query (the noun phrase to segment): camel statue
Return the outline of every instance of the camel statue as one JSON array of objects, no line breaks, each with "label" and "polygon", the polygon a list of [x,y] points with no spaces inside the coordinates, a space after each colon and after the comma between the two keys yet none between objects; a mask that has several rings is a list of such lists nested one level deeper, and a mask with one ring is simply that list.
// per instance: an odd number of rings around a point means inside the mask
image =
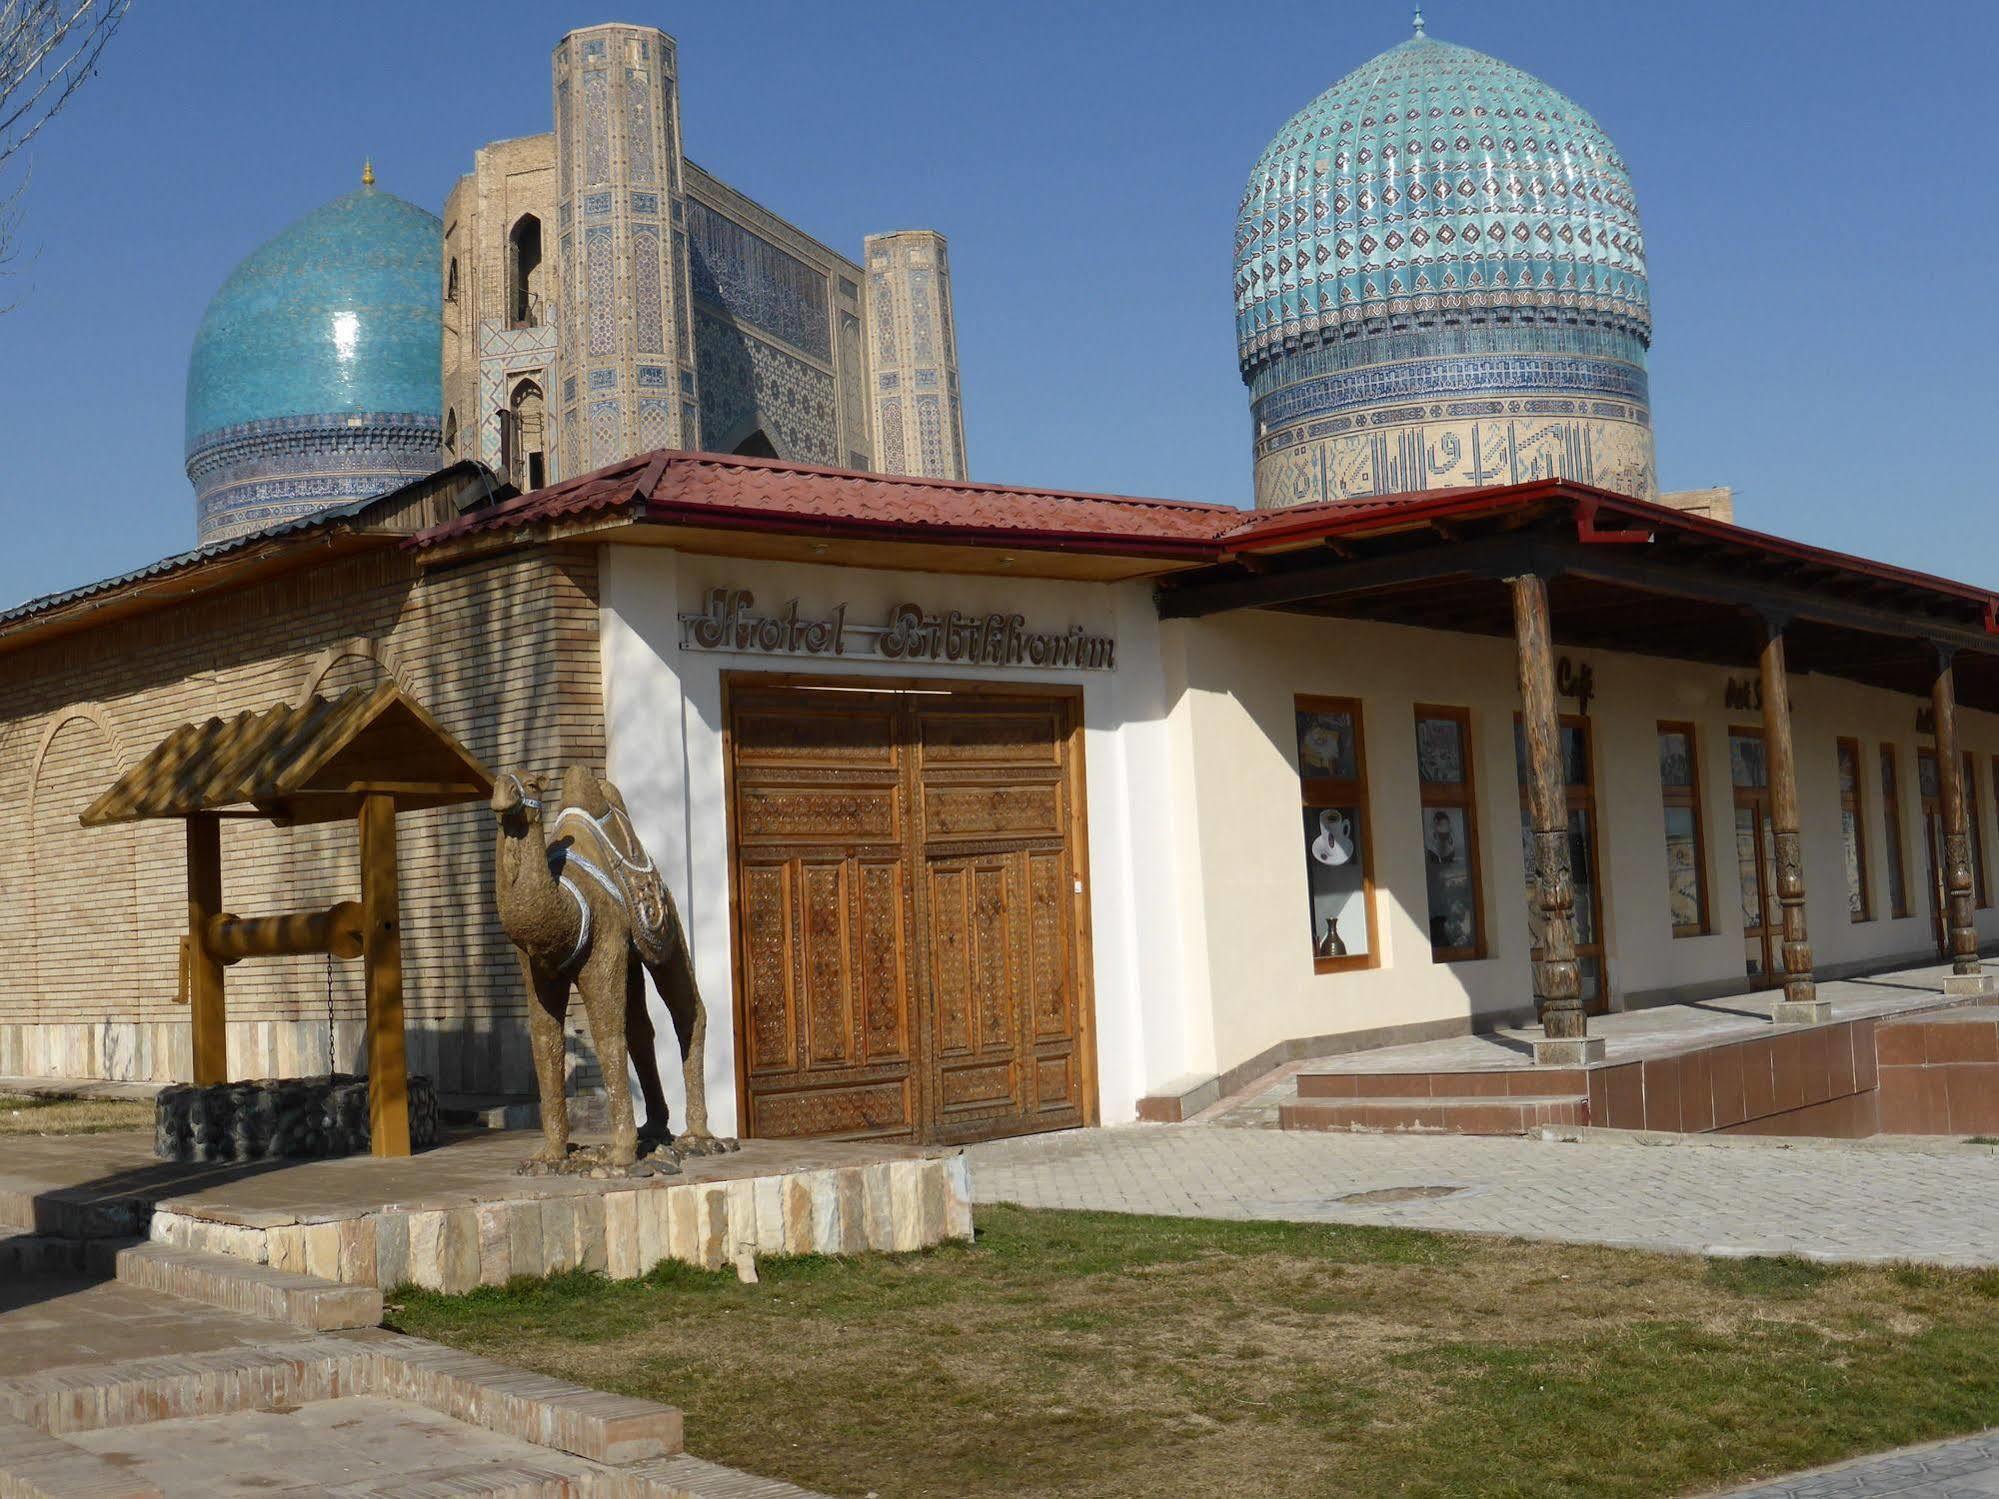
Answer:
[{"label": "camel statue", "polygon": [[[626,1069],[628,1057],[638,1074],[646,1107],[648,1143],[669,1149],[668,1158],[733,1149],[708,1129],[703,1068],[705,1013],[675,904],[638,840],[618,788],[583,768],[571,766],[563,774],[553,815],[545,817],[546,779],[512,772],[498,776],[490,802],[497,819],[496,902],[503,928],[518,950],[531,995],[530,1032],[545,1142],[531,1162],[559,1168],[570,1160],[562,1030],[572,983],[580,994],[609,1095],[612,1137],[607,1166],[631,1168],[640,1145]],[[671,1138],[642,974],[650,973],[673,1021],[683,1062],[687,1118],[680,1136]]]}]

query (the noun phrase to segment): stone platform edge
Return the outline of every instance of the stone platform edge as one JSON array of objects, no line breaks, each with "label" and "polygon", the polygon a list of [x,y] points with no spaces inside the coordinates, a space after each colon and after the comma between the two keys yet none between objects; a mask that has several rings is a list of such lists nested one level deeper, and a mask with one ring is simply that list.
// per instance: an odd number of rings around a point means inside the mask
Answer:
[{"label": "stone platform edge", "polygon": [[631,1280],[670,1260],[709,1270],[749,1266],[760,1256],[917,1251],[972,1237],[970,1174],[962,1153],[756,1176],[717,1182],[681,1182],[658,1178],[576,1195],[511,1199],[435,1209],[385,1207],[329,1221],[258,1226],[217,1221],[160,1206],[152,1215],[149,1235],[155,1244],[232,1258],[325,1281],[390,1290],[406,1283],[449,1294],[580,1269]]},{"label": "stone platform edge", "polygon": [[470,1425],[617,1468],[682,1453],[683,1422],[679,1409],[535,1374],[496,1361],[384,1330],[372,1329],[303,1338],[293,1343],[228,1349],[100,1366],[69,1367],[0,1381],[0,1415],[52,1436],[187,1417],[210,1416],[366,1395],[404,1401]]}]

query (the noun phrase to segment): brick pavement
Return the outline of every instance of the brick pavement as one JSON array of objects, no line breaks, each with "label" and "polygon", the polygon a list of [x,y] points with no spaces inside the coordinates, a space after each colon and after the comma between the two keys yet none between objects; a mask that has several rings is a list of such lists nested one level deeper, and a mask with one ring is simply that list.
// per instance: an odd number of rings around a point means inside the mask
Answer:
[{"label": "brick pavement", "polygon": [[1975,1437],[1898,1451],[1730,1491],[1723,1499],[1990,1499],[1999,1494],[1999,1431],[1990,1431]]},{"label": "brick pavement", "polygon": [[[1289,1134],[1264,1129],[1135,1125],[1019,1138],[969,1148],[976,1201],[1201,1217],[1359,1223],[1593,1243],[1669,1252],[1727,1255],[1796,1254],[1828,1261],[1869,1262],[1908,1260],[1955,1266],[1999,1265],[1999,1153],[1944,1140],[1892,1148],[1831,1142],[1636,1140]],[[1449,1194],[1397,1201],[1349,1202],[1344,1197],[1411,1187],[1452,1188]]]}]

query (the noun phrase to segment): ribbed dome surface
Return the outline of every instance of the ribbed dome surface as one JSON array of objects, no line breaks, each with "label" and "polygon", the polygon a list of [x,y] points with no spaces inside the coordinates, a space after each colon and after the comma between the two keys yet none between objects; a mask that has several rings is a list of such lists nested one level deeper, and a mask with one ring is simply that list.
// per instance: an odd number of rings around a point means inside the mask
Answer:
[{"label": "ribbed dome surface", "polygon": [[1481,53],[1419,34],[1346,75],[1291,118],[1256,163],[1240,206],[1235,247],[1235,290],[1240,353],[1245,378],[1274,353],[1310,345],[1350,324],[1401,315],[1480,309],[1561,309],[1650,341],[1649,300],[1642,233],[1626,168],[1602,128],[1570,99],[1522,71]]},{"label": "ribbed dome surface", "polygon": [[435,412],[441,410],[439,270],[443,229],[436,216],[388,193],[366,186],[306,215],[255,251],[232,272],[206,310],[192,351],[187,388],[186,431],[189,446],[220,428],[277,417],[344,412]]},{"label": "ribbed dome surface", "polygon": [[187,470],[197,489],[200,538],[213,541],[378,493],[436,468],[441,423],[441,223],[433,214],[372,186],[364,186],[309,213],[255,251],[233,271],[206,309],[191,353],[186,394]]}]

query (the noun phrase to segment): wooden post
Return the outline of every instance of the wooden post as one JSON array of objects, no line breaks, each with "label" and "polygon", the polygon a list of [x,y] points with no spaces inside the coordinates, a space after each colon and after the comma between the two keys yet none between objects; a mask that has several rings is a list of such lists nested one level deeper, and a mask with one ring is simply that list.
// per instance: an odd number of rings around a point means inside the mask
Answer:
[{"label": "wooden post", "polygon": [[1781,910],[1784,999],[1773,1006],[1774,1023],[1813,1023],[1830,1019],[1830,1003],[1818,999],[1807,932],[1799,805],[1782,619],[1765,617],[1766,634],[1760,657],[1763,729],[1770,793],[1777,891]]},{"label": "wooden post", "polygon": [[374,793],[364,796],[359,813],[367,1025],[370,1083],[371,1152],[376,1156],[407,1157],[411,1152],[408,1112],[406,1051],[402,990],[395,804],[391,794]]},{"label": "wooden post", "polygon": [[192,1049],[192,1081],[199,1087],[228,1082],[224,971],[221,961],[209,951],[206,938],[210,921],[220,913],[222,892],[220,819],[212,813],[196,813],[186,817],[188,936],[185,942]]},{"label": "wooden post", "polygon": [[1963,781],[1963,761],[1956,737],[1953,656],[1947,648],[1937,647],[1937,669],[1932,688],[1935,748],[1938,768],[1943,835],[1943,855],[1949,941],[1954,977],[1976,980],[1971,985],[1947,985],[1947,991],[1984,992],[1974,915],[1974,888]]},{"label": "wooden post", "polygon": [[1574,889],[1568,842],[1567,806],[1547,591],[1543,578],[1530,574],[1510,579],[1516,632],[1534,867],[1531,872],[1536,907],[1541,918],[1540,957],[1534,961],[1534,989],[1545,1038],[1534,1045],[1537,1064],[1573,1066],[1602,1056],[1603,1041],[1588,1037],[1575,950]]}]

